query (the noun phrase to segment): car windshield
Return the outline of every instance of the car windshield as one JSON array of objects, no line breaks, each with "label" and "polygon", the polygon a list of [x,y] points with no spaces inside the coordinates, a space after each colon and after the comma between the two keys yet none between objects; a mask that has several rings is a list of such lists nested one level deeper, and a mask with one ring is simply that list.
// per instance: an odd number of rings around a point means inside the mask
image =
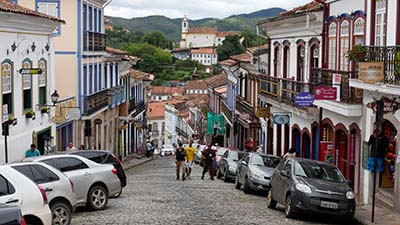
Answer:
[{"label": "car windshield", "polygon": [[269,167],[274,168],[279,164],[280,160],[278,158],[266,156],[256,155],[252,156],[251,165],[255,165]]},{"label": "car windshield", "polygon": [[326,165],[317,163],[303,162],[297,162],[296,160],[295,165],[295,175],[298,176],[316,179],[319,179],[333,182],[338,183],[345,183],[345,180],[343,176],[339,170],[334,166]]},{"label": "car windshield", "polygon": [[164,148],[173,148],[173,146],[171,145],[163,145]]},{"label": "car windshield", "polygon": [[226,149],[220,149],[217,151],[217,155],[220,156],[221,156],[225,153]]},{"label": "car windshield", "polygon": [[231,151],[229,157],[231,159],[237,161],[239,160],[239,156],[238,152],[234,151]]}]

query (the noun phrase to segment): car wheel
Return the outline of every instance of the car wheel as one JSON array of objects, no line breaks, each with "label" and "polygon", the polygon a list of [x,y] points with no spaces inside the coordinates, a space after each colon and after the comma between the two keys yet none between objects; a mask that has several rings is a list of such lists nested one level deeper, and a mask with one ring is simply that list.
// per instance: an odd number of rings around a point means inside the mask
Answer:
[{"label": "car wheel", "polygon": [[295,214],[292,201],[291,194],[288,194],[286,198],[285,205],[285,214],[286,218],[292,218],[296,215]]},{"label": "car wheel", "polygon": [[245,179],[244,188],[244,192],[245,194],[249,194],[250,192],[249,182],[247,176]]},{"label": "car wheel", "polygon": [[235,180],[235,187],[236,189],[240,189],[241,185],[239,181],[239,176],[237,173]]},{"label": "car wheel", "polygon": [[102,210],[106,208],[108,201],[108,195],[107,191],[104,187],[100,186],[95,186],[91,188],[88,195],[88,207],[92,209],[93,210]]},{"label": "car wheel", "polygon": [[66,204],[62,202],[58,202],[56,203],[51,205],[52,219],[52,225],[68,225],[70,224],[72,219],[72,215],[70,207]]},{"label": "car wheel", "polygon": [[272,192],[272,187],[271,187],[268,192],[267,199],[267,207],[271,209],[275,209],[277,204],[277,202],[273,199]]},{"label": "car wheel", "polygon": [[228,172],[227,168],[225,168],[224,173],[224,177],[223,181],[226,182],[227,182],[229,181],[228,174],[227,170]]},{"label": "car wheel", "polygon": [[217,171],[217,178],[220,179],[221,179],[222,175],[218,166]]}]

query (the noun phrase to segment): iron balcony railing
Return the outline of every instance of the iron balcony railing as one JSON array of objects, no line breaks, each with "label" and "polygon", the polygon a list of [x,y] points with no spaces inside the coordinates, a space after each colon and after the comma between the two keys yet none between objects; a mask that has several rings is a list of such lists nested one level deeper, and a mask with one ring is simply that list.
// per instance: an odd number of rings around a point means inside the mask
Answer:
[{"label": "iron balcony railing", "polygon": [[90,115],[94,113],[103,108],[108,106],[111,100],[110,98],[109,89],[105,89],[103,90],[88,96],[84,96],[83,99],[83,114],[86,116]]},{"label": "iron balcony railing", "polygon": [[345,103],[352,104],[360,104],[362,101],[362,90],[355,88],[350,87],[349,83],[349,79],[357,78],[355,71],[344,71],[334,70],[319,68],[312,68],[312,72],[311,81],[314,87],[336,87],[340,94],[340,101]]},{"label": "iron balcony railing", "polygon": [[136,106],[136,99],[134,96],[133,98],[129,100],[129,105],[128,112],[130,113],[134,111]]}]

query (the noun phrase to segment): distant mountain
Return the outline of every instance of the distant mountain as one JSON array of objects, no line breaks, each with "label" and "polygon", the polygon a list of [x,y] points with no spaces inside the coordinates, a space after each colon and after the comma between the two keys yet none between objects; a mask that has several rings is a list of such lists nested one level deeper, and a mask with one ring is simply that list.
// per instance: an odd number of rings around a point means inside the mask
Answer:
[{"label": "distant mountain", "polygon": [[[181,18],[172,19],[164,16],[146,16],[148,17],[143,17],[128,19],[113,17],[107,17],[109,25],[114,26],[119,26],[132,31],[147,33],[156,30],[163,32],[167,37],[174,41],[180,41],[181,32]],[[190,26],[200,27],[211,26],[217,27],[218,31],[241,31],[248,30],[255,31],[255,27],[257,22],[264,19],[276,16],[277,15],[285,10],[281,8],[270,8],[261,10],[247,14],[243,14],[233,15],[223,19],[211,18],[205,18],[197,20],[189,20]]]}]

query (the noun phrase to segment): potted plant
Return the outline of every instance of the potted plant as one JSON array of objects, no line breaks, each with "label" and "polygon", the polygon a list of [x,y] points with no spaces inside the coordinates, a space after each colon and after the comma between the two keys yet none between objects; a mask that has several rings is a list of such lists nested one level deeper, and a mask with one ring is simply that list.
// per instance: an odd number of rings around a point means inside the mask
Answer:
[{"label": "potted plant", "polygon": [[364,62],[366,59],[367,52],[367,48],[365,46],[361,45],[355,45],[353,49],[348,52],[348,59],[352,61],[359,62]]},{"label": "potted plant", "polygon": [[50,112],[49,111],[49,107],[42,107],[40,110],[42,115],[43,114]]},{"label": "potted plant", "polygon": [[13,115],[9,115],[8,120],[9,124],[12,124],[13,126],[17,125],[17,117],[16,119]]},{"label": "potted plant", "polygon": [[25,118],[29,119],[30,118],[34,118],[35,114],[35,112],[31,109],[25,112]]}]

